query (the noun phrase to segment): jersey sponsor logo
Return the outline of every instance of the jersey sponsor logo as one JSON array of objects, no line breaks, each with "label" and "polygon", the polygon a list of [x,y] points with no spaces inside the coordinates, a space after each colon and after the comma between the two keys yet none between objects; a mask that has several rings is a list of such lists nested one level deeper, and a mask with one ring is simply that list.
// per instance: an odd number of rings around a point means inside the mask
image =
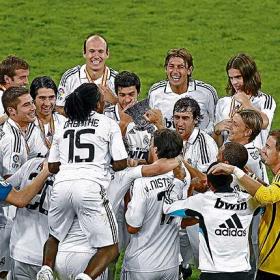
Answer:
[{"label": "jersey sponsor logo", "polygon": [[136,134],[135,130],[133,129],[132,129],[128,131],[128,134]]},{"label": "jersey sponsor logo", "polygon": [[136,150],[129,150],[128,152],[128,156],[133,159],[147,159],[148,157],[148,151],[145,149],[140,148],[136,148]]},{"label": "jersey sponsor logo", "polygon": [[237,204],[233,204],[223,201],[219,198],[218,198],[215,203],[214,208],[230,210],[246,210],[247,208],[247,204],[246,202],[242,202]]},{"label": "jersey sponsor logo", "polygon": [[229,219],[225,220],[226,221],[218,226],[220,227],[215,230],[215,234],[218,236],[239,237],[243,237],[246,236],[246,229],[243,229],[243,227],[240,220],[237,215],[238,214],[233,214]]},{"label": "jersey sponsor logo", "polygon": [[164,120],[165,120],[165,124],[166,128],[175,128],[175,127],[174,123],[172,119],[170,120],[165,117]]}]

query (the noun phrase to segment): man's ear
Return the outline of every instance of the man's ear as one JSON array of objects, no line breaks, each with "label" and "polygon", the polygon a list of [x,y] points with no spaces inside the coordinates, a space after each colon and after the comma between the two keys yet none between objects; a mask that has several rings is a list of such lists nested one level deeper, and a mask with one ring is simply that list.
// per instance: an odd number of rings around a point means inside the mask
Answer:
[{"label": "man's ear", "polygon": [[5,84],[11,84],[12,80],[12,78],[7,75],[4,75],[4,78]]},{"label": "man's ear", "polygon": [[15,109],[12,107],[7,107],[8,115],[10,116],[14,116],[16,113],[16,109]]},{"label": "man's ear", "polygon": [[245,131],[245,135],[246,137],[250,137],[252,133],[252,129],[248,129]]}]

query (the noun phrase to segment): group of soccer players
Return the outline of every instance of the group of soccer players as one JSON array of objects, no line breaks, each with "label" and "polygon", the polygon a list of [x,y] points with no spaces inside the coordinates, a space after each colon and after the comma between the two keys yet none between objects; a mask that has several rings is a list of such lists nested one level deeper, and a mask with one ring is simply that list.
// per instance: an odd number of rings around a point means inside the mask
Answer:
[{"label": "group of soccer players", "polygon": [[[229,60],[225,68],[228,76],[227,96],[219,99],[213,86],[192,78],[193,64],[192,55],[184,48],[168,50],[164,64],[167,78],[151,86],[147,100],[138,101],[141,85],[139,77],[135,73],[124,71],[119,73],[105,65],[109,55],[108,41],[100,35],[92,34],[85,39],[83,49],[85,64],[68,70],[63,74],[58,87],[49,76],[35,77],[28,88],[29,65],[19,57],[9,56],[0,63],[1,106],[0,155],[0,174],[3,179],[0,184],[0,278],[25,280],[30,279],[114,279],[115,265],[120,251],[125,251],[120,279],[187,279],[191,274],[191,264],[201,269],[201,279],[280,279],[280,267],[276,260],[280,251],[279,210],[279,204],[280,131],[270,132],[276,105],[274,99],[261,91],[261,79],[254,61],[247,54],[238,54]],[[265,163],[275,175],[274,184],[269,184]]]}]

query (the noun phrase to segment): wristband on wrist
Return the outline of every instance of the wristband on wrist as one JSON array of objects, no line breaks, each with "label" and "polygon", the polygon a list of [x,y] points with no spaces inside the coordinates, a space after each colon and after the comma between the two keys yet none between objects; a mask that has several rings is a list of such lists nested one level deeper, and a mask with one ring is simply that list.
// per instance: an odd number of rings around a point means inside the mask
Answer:
[{"label": "wristband on wrist", "polygon": [[234,167],[233,174],[238,178],[236,179],[241,179],[245,174],[245,172],[239,168],[238,167]]}]

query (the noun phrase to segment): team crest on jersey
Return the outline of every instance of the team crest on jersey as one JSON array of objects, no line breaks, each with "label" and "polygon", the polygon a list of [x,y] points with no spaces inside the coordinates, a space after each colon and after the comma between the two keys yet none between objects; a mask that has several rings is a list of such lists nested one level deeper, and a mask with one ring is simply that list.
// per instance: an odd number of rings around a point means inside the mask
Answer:
[{"label": "team crest on jersey", "polygon": [[257,150],[253,152],[250,152],[251,157],[255,160],[259,158],[259,153]]},{"label": "team crest on jersey", "polygon": [[12,158],[14,163],[18,163],[19,161],[19,155],[16,154],[12,156],[14,157]]},{"label": "team crest on jersey", "polygon": [[148,146],[150,142],[149,138],[146,134],[143,139],[143,143]]},{"label": "team crest on jersey", "polygon": [[57,99],[58,97],[58,99],[62,99],[65,94],[64,90],[62,89],[64,88],[59,88],[58,93]]}]

